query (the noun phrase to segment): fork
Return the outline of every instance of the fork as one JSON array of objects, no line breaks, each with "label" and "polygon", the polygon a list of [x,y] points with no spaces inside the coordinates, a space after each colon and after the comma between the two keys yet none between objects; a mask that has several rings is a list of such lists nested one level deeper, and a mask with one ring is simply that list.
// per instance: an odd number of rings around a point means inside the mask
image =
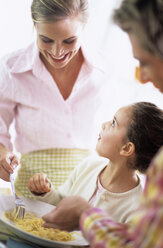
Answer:
[{"label": "fork", "polygon": [[20,199],[17,195],[15,191],[14,180],[13,174],[10,173],[10,177],[11,185],[12,192],[15,198],[15,202],[16,208],[14,209],[16,209],[15,213],[13,213],[15,218],[24,219],[25,211],[25,206],[22,200],[23,199]]}]

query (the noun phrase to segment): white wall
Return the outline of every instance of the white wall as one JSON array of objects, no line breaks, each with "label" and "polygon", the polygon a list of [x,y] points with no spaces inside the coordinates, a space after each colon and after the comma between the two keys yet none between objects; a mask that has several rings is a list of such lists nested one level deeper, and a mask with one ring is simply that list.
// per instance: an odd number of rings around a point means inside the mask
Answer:
[{"label": "white wall", "polygon": [[33,38],[33,27],[32,22],[30,16],[30,8],[31,0],[0,0],[0,28],[1,32],[0,53],[0,57],[1,57],[5,54],[23,47],[30,43]]}]

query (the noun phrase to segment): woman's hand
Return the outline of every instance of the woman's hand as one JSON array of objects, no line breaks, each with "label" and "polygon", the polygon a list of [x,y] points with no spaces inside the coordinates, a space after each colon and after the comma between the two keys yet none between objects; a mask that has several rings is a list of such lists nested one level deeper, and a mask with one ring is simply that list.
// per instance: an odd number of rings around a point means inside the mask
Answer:
[{"label": "woman's hand", "polygon": [[6,181],[10,181],[9,174],[14,172],[14,169],[18,166],[19,162],[19,160],[17,156],[13,153],[9,151],[1,144],[0,145],[0,178]]},{"label": "woman's hand", "polygon": [[28,184],[28,189],[33,193],[37,195],[40,194],[50,192],[51,187],[51,183],[49,179],[48,179],[46,174],[42,173],[37,173],[35,174],[29,179]]},{"label": "woman's hand", "polygon": [[45,222],[44,225],[44,227],[53,228],[57,228],[59,229],[71,231],[79,228],[79,223],[80,217],[84,211],[88,210],[89,209],[93,207],[87,203],[82,197],[78,196],[69,196],[60,201],[56,208],[49,213],[45,215],[42,217]]}]

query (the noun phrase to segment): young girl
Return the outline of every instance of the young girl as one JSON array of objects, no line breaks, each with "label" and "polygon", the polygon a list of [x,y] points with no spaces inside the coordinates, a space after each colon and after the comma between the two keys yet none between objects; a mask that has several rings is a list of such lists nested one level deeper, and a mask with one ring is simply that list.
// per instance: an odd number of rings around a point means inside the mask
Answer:
[{"label": "young girl", "polygon": [[146,102],[139,102],[119,109],[115,115],[112,121],[107,122],[102,125],[102,129],[99,136],[96,148],[99,157],[90,157],[83,161],[73,172],[64,184],[56,191],[55,191],[45,173],[38,173],[31,177],[28,183],[29,190],[35,195],[37,199],[56,205],[66,196],[75,195],[79,195],[89,201],[92,205],[103,209],[115,220],[119,222],[127,222],[132,217],[133,211],[137,209],[139,205],[139,199],[142,192],[142,187],[139,176],[136,171],[137,170],[144,174],[147,169],[151,159],[163,143],[163,111],[153,104]]}]

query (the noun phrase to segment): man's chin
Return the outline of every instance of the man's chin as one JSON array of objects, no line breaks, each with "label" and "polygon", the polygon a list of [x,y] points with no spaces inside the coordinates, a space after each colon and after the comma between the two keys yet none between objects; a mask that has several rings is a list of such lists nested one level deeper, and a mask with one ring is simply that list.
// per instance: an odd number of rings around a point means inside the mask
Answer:
[{"label": "man's chin", "polygon": [[163,92],[163,82],[162,82],[159,84],[158,84],[154,82],[152,82],[154,87],[160,91],[162,94]]}]

